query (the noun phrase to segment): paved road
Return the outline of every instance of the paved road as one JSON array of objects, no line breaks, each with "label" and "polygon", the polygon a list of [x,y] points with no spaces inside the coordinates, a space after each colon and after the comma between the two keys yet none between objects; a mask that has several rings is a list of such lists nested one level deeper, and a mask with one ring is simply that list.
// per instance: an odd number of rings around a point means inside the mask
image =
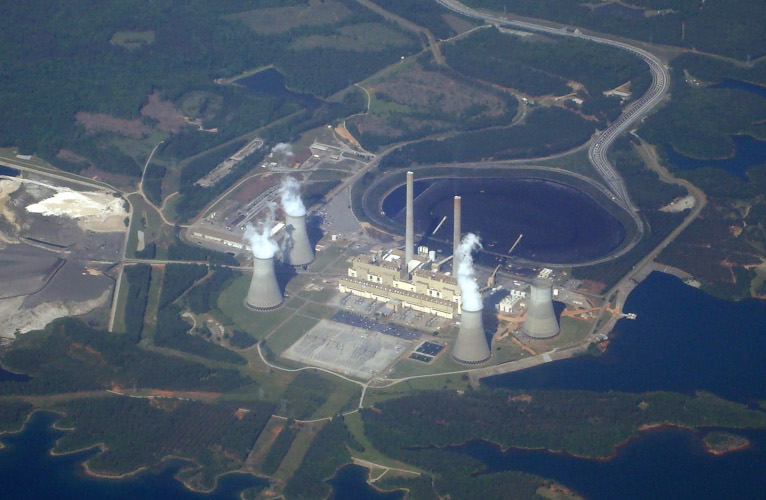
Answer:
[{"label": "paved road", "polygon": [[570,36],[616,47],[630,52],[638,56],[647,63],[652,74],[653,82],[647,93],[628,107],[617,120],[599,135],[589,148],[589,159],[614,193],[614,199],[634,214],[637,210],[630,199],[623,180],[606,158],[606,152],[616,138],[659,103],[668,91],[670,79],[668,70],[656,56],[636,46],[610,39],[582,33],[578,30],[554,27],[536,23],[511,19],[501,16],[472,9],[455,0],[435,0],[440,4],[449,9],[466,16],[492,23],[514,26],[519,28],[561,36]]}]

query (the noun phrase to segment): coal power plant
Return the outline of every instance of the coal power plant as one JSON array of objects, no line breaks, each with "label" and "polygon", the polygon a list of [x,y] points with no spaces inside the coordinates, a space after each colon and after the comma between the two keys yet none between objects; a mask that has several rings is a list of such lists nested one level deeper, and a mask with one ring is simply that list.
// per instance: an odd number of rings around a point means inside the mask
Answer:
[{"label": "coal power plant", "polygon": [[471,233],[467,233],[462,239],[453,257],[453,264],[456,271],[456,277],[461,290],[461,322],[459,330],[452,352],[453,359],[459,363],[473,365],[482,363],[490,359],[490,349],[485,334],[482,315],[483,309],[483,302],[473,268],[472,252],[482,247],[478,237]]},{"label": "coal power plant", "polygon": [[552,281],[542,278],[535,278],[531,284],[528,310],[527,315],[522,327],[522,332],[529,337],[537,339],[546,339],[554,336],[559,333],[559,325],[554,311],[552,299]]},{"label": "coal power plant", "polygon": [[292,177],[284,177],[279,189],[282,208],[285,213],[285,229],[286,235],[283,245],[283,260],[293,266],[304,266],[313,262],[315,255],[308,236],[306,225],[306,217],[307,211],[300,197],[300,184]]}]

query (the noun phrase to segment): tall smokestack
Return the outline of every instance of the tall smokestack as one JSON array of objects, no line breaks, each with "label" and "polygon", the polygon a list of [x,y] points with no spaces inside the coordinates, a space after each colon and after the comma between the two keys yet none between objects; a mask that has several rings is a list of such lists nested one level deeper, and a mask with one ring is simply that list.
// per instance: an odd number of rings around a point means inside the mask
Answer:
[{"label": "tall smokestack", "polygon": [[556,318],[552,302],[552,281],[542,278],[535,278],[531,284],[529,304],[527,315],[522,327],[522,332],[529,337],[541,339],[553,337],[559,332],[559,325]]},{"label": "tall smokestack", "polygon": [[284,242],[284,252],[287,262],[294,266],[303,266],[312,262],[315,256],[309,240],[306,228],[306,209],[300,197],[300,184],[292,177],[287,176],[283,179],[279,189],[281,203],[286,215],[286,230],[287,236]]},{"label": "tall smokestack", "polygon": [[454,199],[453,226],[453,256],[457,254],[458,248],[460,244],[461,234],[461,196],[455,196]]},{"label": "tall smokestack", "polygon": [[456,270],[456,276],[461,292],[461,325],[452,352],[453,359],[462,364],[480,364],[490,359],[490,349],[484,331],[482,315],[483,303],[475,277],[473,268],[472,251],[481,248],[479,238],[471,233],[467,233],[463,238],[454,255],[453,263]]},{"label": "tall smokestack", "polygon": [[407,272],[409,272],[409,262],[413,260],[414,238],[414,175],[412,171],[408,171],[406,175],[406,217],[405,240],[405,266],[407,266]]},{"label": "tall smokestack", "polygon": [[244,241],[250,246],[253,256],[253,274],[248,292],[245,301],[246,306],[256,310],[269,310],[277,308],[282,303],[283,299],[277,280],[274,265],[274,256],[279,249],[276,243],[269,238],[273,224],[273,205],[271,216],[261,223],[259,229],[247,226],[244,236]]}]

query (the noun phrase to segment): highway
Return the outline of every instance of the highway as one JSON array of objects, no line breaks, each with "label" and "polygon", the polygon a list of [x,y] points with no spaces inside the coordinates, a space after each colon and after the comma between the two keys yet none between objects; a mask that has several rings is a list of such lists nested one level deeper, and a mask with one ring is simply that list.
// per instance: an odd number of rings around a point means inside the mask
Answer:
[{"label": "highway", "polygon": [[[635,215],[638,211],[631,201],[623,180],[606,158],[607,151],[616,138],[623,133],[633,124],[661,102],[668,90],[670,81],[668,70],[656,56],[636,46],[606,38],[585,34],[567,27],[559,28],[524,21],[508,19],[502,16],[478,11],[464,5],[456,0],[435,0],[441,5],[457,13],[473,18],[500,25],[508,25],[528,30],[560,36],[570,36],[616,47],[630,52],[638,56],[648,64],[652,77],[652,85],[644,95],[624,110],[620,117],[605,130],[594,140],[589,148],[588,156],[590,161],[615,195],[614,200],[622,205]],[[640,218],[636,216],[637,223],[642,227]]]}]

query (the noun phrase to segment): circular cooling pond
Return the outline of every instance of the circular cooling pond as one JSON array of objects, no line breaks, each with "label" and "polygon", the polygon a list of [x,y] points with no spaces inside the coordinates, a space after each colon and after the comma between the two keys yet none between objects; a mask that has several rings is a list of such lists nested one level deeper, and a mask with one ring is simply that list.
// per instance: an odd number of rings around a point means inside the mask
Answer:
[{"label": "circular cooling pond", "polygon": [[[415,182],[415,231],[427,237],[422,243],[432,246],[442,243],[451,246],[453,226],[453,197],[458,194],[462,199],[462,233],[472,232],[480,235],[486,252],[505,255],[521,233],[525,236],[513,252],[514,256],[538,262],[557,263],[573,263],[586,262],[605,256],[619,247],[626,237],[625,227],[618,219],[586,193],[564,184],[547,180],[527,178],[461,178],[457,179],[428,179]],[[383,198],[382,209],[386,216],[403,226],[405,213],[405,186],[400,185]],[[446,216],[446,218],[434,235],[433,232]]]}]

